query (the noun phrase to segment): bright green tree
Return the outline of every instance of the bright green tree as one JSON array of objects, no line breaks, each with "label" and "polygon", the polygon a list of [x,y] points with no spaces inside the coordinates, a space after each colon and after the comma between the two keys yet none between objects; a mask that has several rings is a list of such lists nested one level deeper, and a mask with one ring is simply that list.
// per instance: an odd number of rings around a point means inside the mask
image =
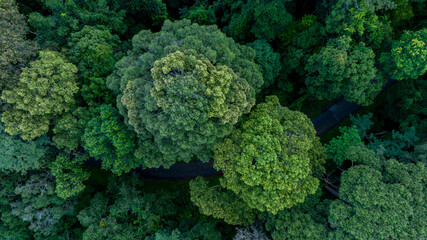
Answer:
[{"label": "bright green tree", "polygon": [[123,122],[116,108],[110,105],[101,105],[96,110],[96,114],[87,124],[84,135],[84,147],[89,153],[93,157],[97,159],[101,159],[103,168],[110,169],[114,173],[120,175],[124,172],[128,172],[132,169],[141,165],[141,161],[134,156],[135,148],[135,136],[133,132],[129,131]]},{"label": "bright green tree", "polygon": [[221,185],[232,191],[252,208],[262,212],[267,211],[275,214],[280,210],[291,207],[303,201],[306,196],[315,192],[319,184],[318,180],[313,176],[313,172],[324,162],[324,158],[315,155],[322,155],[323,148],[319,143],[314,127],[309,118],[301,112],[292,111],[280,105],[278,98],[274,96],[266,97],[266,102],[257,105],[251,113],[247,121],[243,122],[241,127],[233,132],[232,136],[217,144],[214,148],[214,168],[223,172],[224,176],[221,180]]},{"label": "bright green tree", "polygon": [[227,223],[233,225],[250,225],[255,221],[256,211],[252,209],[233,192],[231,191],[221,189],[221,185],[209,186],[207,181],[201,177],[198,177],[190,182],[190,188],[191,200],[199,209],[201,213],[219,219],[223,219]]},{"label": "bright green tree", "polygon": [[[31,57],[35,55],[37,48],[33,42],[25,39],[25,37],[28,32],[28,28],[25,21],[25,17],[18,12],[18,8],[14,0],[2,0],[0,3],[0,30],[1,34],[0,49],[0,93],[6,88],[11,89],[18,81],[19,75],[23,66],[24,66]],[[2,103],[0,99],[0,106]]]},{"label": "bright green tree", "polygon": [[349,127],[340,127],[340,131],[341,135],[333,138],[326,146],[326,150],[328,158],[333,160],[337,166],[341,166],[343,162],[347,159],[348,150],[352,147],[363,143],[359,134],[359,132],[355,125]]},{"label": "bright green tree", "polygon": [[424,74],[427,70],[427,27],[417,31],[405,31],[402,35],[399,41],[393,41],[391,52],[390,54],[384,54],[381,59],[383,63],[388,74],[390,74],[392,78],[399,80],[408,79],[416,79]]},{"label": "bright green tree", "polygon": [[203,161],[208,161],[211,157],[211,148],[217,140],[229,134],[241,115],[249,112],[255,101],[255,93],[259,91],[263,81],[257,66],[254,62],[255,51],[251,48],[234,43],[232,39],[228,38],[215,26],[200,26],[196,24],[191,24],[188,19],[174,22],[166,21],[161,31],[156,33],[144,30],[133,37],[133,49],[116,64],[116,70],[107,80],[108,87],[118,94],[117,105],[126,122],[136,133],[140,142],[137,154],[149,167],[170,166],[177,161],[183,161],[187,162],[196,157]]},{"label": "bright green tree", "polygon": [[266,88],[273,84],[276,77],[278,76],[281,69],[280,58],[280,54],[275,52],[268,42],[264,40],[257,40],[247,45],[255,49],[256,53],[255,61],[258,65],[262,74],[263,74],[264,83],[261,88]]},{"label": "bright green tree", "polygon": [[2,121],[5,123],[5,131],[11,135],[20,134],[24,140],[30,140],[40,136],[48,132],[51,118],[61,114],[69,110],[70,106],[74,101],[74,95],[78,90],[76,79],[77,68],[66,60],[60,53],[52,51],[41,51],[39,60],[32,61],[27,68],[24,68],[17,85],[14,89],[4,91],[2,97],[3,100],[12,105],[12,108],[3,113]]},{"label": "bright green tree", "polygon": [[[411,164],[400,163],[394,159],[386,160],[378,156],[369,158],[369,161],[362,161],[360,165],[352,167],[344,172],[341,177],[341,184],[339,192],[340,199],[332,202],[330,209],[329,222],[332,228],[337,230],[330,233],[330,239],[422,239],[427,238],[425,218],[425,214],[427,210],[425,199],[427,172],[423,163]],[[356,153],[354,155],[356,163],[360,159],[360,155]]]},{"label": "bright green tree", "polygon": [[84,170],[82,167],[83,162],[89,158],[86,154],[71,154],[59,153],[56,157],[54,161],[50,163],[49,167],[51,171],[51,174],[55,177],[56,181],[56,188],[55,193],[61,198],[66,199],[70,197],[79,195],[85,188],[85,186],[83,182],[89,179],[90,173]]},{"label": "bright green tree", "polygon": [[105,81],[107,76],[113,71],[117,58],[115,50],[120,42],[118,35],[112,35],[109,30],[90,26],[84,26],[82,30],[72,34],[68,44],[70,48],[69,53],[70,57],[70,61],[78,66],[80,76],[82,80],[81,94],[88,104],[93,101],[100,102],[112,102],[114,98],[111,93],[107,88]]},{"label": "bright green tree", "polygon": [[40,137],[33,141],[24,141],[16,136],[11,136],[4,132],[4,128],[2,123],[0,121],[0,171],[7,172],[18,172],[24,175],[27,171],[41,168],[43,162],[47,157],[49,146],[51,143],[46,136]]},{"label": "bright green tree", "polygon": [[305,68],[308,73],[306,83],[309,93],[321,100],[327,99],[331,100],[343,96],[347,101],[354,102],[359,104],[368,105],[372,103],[373,99],[379,92],[385,80],[376,76],[376,69],[374,65],[375,61],[375,55],[373,51],[362,43],[352,46],[350,37],[343,36],[339,38],[329,40],[326,46],[321,49],[319,53],[315,53],[308,59],[308,63]]}]

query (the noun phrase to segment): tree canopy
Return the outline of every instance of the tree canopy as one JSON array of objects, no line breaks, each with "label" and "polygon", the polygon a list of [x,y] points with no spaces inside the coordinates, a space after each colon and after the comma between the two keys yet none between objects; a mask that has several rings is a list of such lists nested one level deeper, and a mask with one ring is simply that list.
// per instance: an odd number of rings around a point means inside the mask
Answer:
[{"label": "tree canopy", "polygon": [[275,96],[266,97],[266,102],[257,105],[251,113],[248,119],[230,137],[219,143],[214,148],[214,167],[223,172],[224,177],[221,181],[221,185],[231,190],[252,208],[262,212],[267,211],[275,214],[280,210],[291,207],[303,201],[307,195],[314,193],[318,186],[319,182],[312,174],[316,167],[320,167],[324,160],[316,148],[321,147],[315,135],[315,131],[311,122],[304,114],[282,107]]},{"label": "tree canopy", "polygon": [[248,113],[255,102],[255,93],[259,91],[263,81],[257,66],[254,62],[255,51],[251,48],[234,43],[232,39],[228,38],[214,26],[200,26],[196,24],[192,24],[187,20],[173,22],[165,21],[162,30],[156,34],[144,29],[133,38],[133,49],[116,64],[116,70],[107,80],[108,87],[118,94],[117,105],[126,122],[136,133],[140,142],[137,153],[148,167],[170,166],[178,160],[188,162],[194,157],[207,162],[211,156],[211,148],[217,140],[229,134],[233,126],[242,114]]},{"label": "tree canopy", "polygon": [[19,81],[14,89],[3,91],[2,99],[13,107],[3,113],[2,120],[5,124],[5,131],[11,135],[20,134],[23,140],[31,140],[48,132],[51,119],[56,116],[68,111],[71,105],[74,101],[74,95],[78,90],[76,79],[77,70],[76,66],[68,62],[60,53],[52,51],[39,51],[40,59],[30,62],[28,67],[24,68],[20,76]]}]

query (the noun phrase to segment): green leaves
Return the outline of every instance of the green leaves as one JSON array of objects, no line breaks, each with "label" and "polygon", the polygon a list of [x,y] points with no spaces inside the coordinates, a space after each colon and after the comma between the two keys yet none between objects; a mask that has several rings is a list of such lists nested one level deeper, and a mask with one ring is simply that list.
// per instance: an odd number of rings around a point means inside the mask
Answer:
[{"label": "green leaves", "polygon": [[347,159],[348,159],[347,154],[350,148],[363,143],[360,137],[359,132],[355,125],[351,127],[341,127],[340,130],[341,135],[334,138],[326,145],[326,150],[328,158],[333,160],[336,165],[339,166]]},{"label": "green leaves", "polygon": [[19,82],[15,88],[11,90],[5,90],[1,98],[13,106],[13,108],[4,112],[2,120],[5,124],[5,131],[11,135],[20,134],[24,140],[31,140],[44,134],[48,131],[51,118],[69,110],[70,106],[74,101],[74,95],[78,90],[77,84],[75,80],[75,76],[77,69],[74,65],[65,60],[62,55],[57,52],[49,51],[41,51],[39,60],[32,61],[29,67],[25,68],[21,74]]},{"label": "green leaves", "polygon": [[68,44],[70,48],[69,54],[70,56],[70,60],[78,66],[79,72],[83,83],[81,93],[86,102],[93,105],[93,101],[103,103],[113,102],[114,98],[106,86],[105,79],[113,70],[118,56],[115,52],[115,48],[120,44],[119,36],[110,34],[110,30],[100,27],[84,26],[82,30],[72,34]]},{"label": "green leaves", "polygon": [[390,55],[386,54],[382,57],[382,61],[384,62],[386,70],[389,70],[391,77],[398,80],[409,79],[415,79],[423,75],[427,70],[427,29],[424,28],[418,31],[405,31],[401,37],[400,41],[394,41],[392,45],[392,49]]}]

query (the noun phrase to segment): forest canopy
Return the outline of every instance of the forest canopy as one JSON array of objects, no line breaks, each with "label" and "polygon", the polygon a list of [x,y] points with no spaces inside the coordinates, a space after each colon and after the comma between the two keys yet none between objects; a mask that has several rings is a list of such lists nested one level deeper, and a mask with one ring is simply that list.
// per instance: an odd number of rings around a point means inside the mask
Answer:
[{"label": "forest canopy", "polygon": [[425,0],[182,0],[0,0],[0,239],[9,240],[134,240],[304,240],[427,239],[427,203],[425,196],[427,189],[427,83],[427,5]]}]

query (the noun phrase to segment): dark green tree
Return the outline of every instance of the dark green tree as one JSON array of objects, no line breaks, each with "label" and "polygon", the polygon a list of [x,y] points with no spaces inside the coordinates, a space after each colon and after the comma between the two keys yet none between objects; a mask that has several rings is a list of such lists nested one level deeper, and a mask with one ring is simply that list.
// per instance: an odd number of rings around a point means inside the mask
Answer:
[{"label": "dark green tree", "polygon": [[[0,94],[5,88],[10,89],[14,87],[18,81],[21,70],[26,64],[30,58],[36,55],[37,48],[34,43],[26,39],[26,35],[29,30],[25,21],[25,17],[18,12],[18,8],[14,0],[5,0],[0,2],[0,30],[1,34],[0,49]],[[0,108],[3,103],[1,99],[0,101]]]},{"label": "dark green tree", "polygon": [[356,39],[359,39],[364,42],[369,46],[375,49],[379,49],[385,45],[389,45],[392,38],[392,29],[389,22],[378,13],[397,8],[397,4],[391,0],[362,0],[358,1],[348,0],[338,0],[332,7],[330,12],[325,20],[325,27],[328,33],[334,34],[339,36],[342,35],[350,36]]},{"label": "dark green tree", "polygon": [[66,152],[69,152],[77,149],[78,147],[83,145],[84,141],[83,137],[86,127],[88,123],[92,118],[94,113],[93,109],[89,109],[82,107],[78,107],[64,114],[61,117],[56,119],[54,128],[53,129],[54,136],[52,138],[57,148],[62,149]]},{"label": "dark green tree", "polygon": [[422,239],[427,237],[425,232],[426,224],[424,220],[427,207],[425,203],[424,194],[426,190],[426,173],[424,163],[410,164],[400,163],[394,159],[386,160],[372,152],[367,160],[363,158],[367,154],[361,155],[357,153],[350,155],[353,161],[361,163],[345,171],[341,177],[341,184],[339,192],[340,199],[333,201],[330,207],[329,224],[336,230],[330,233],[330,239]]},{"label": "dark green tree", "polygon": [[125,121],[136,133],[140,142],[137,154],[145,163],[149,167],[170,166],[177,161],[183,161],[187,162],[196,157],[203,161],[208,161],[211,157],[211,148],[217,140],[229,134],[241,115],[249,112],[255,101],[255,93],[259,91],[263,81],[257,66],[254,62],[255,51],[251,48],[234,43],[232,39],[228,38],[214,26],[200,26],[196,24],[191,24],[189,19],[175,22],[166,21],[161,31],[156,34],[146,30],[142,31],[133,38],[133,49],[116,64],[116,70],[107,80],[108,87],[118,94],[117,104],[121,114],[125,117]]},{"label": "dark green tree", "polygon": [[359,134],[359,132],[355,125],[349,127],[340,127],[340,131],[341,135],[333,138],[326,146],[326,150],[328,158],[333,160],[337,166],[341,166],[343,162],[347,159],[347,154],[350,148],[363,143]]},{"label": "dark green tree", "polygon": [[250,225],[255,221],[256,211],[252,209],[233,192],[228,190],[222,190],[221,185],[209,186],[207,181],[201,177],[198,177],[190,182],[190,188],[191,200],[199,209],[201,213],[219,219],[223,219],[227,223],[233,225]]},{"label": "dark green tree", "polygon": [[83,182],[89,179],[90,173],[84,170],[82,167],[83,162],[88,159],[87,154],[76,154],[78,153],[70,154],[61,153],[56,156],[54,161],[49,164],[49,166],[51,173],[56,179],[56,188],[55,193],[61,198],[66,199],[70,197],[77,196],[86,188]]},{"label": "dark green tree", "polygon": [[84,135],[84,147],[89,153],[93,157],[97,159],[101,159],[103,168],[110,169],[114,173],[120,175],[124,172],[128,172],[132,169],[137,167],[142,164],[141,160],[136,158],[134,155],[136,145],[134,133],[128,130],[121,118],[117,109],[110,105],[101,105],[96,110],[96,114],[87,124]]},{"label": "dark green tree", "polygon": [[63,1],[61,0],[41,0],[42,4],[46,7],[51,14],[44,17],[40,12],[33,12],[29,14],[28,22],[36,31],[36,39],[40,44],[42,46],[56,48],[65,44],[71,33],[80,31],[85,25],[89,25],[94,26],[99,25],[103,25],[111,31],[118,33],[124,33],[127,28],[123,21],[125,14],[125,10],[118,8],[120,7],[115,0],[80,0],[82,1],[72,0]]},{"label": "dark green tree", "polygon": [[240,128],[234,131],[230,137],[214,146],[214,168],[223,172],[224,176],[220,181],[222,186],[232,191],[252,208],[256,209],[261,212],[266,211],[276,214],[280,210],[291,207],[303,201],[307,195],[314,193],[320,184],[313,174],[324,162],[323,154],[324,150],[315,134],[315,130],[309,118],[301,112],[292,111],[280,105],[278,98],[274,96],[266,97],[266,102],[257,105],[251,113],[247,121],[243,122]]},{"label": "dark green tree", "polygon": [[221,11],[224,11],[224,15],[220,21],[227,26],[224,27],[224,32],[236,39],[240,41],[252,41],[256,39],[266,39],[268,42],[273,40],[292,22],[292,16],[286,9],[285,3],[289,1],[285,0],[257,0],[241,1],[220,0],[215,3],[216,7]]},{"label": "dark green tree", "polygon": [[321,194],[322,192],[319,188],[316,193],[313,195],[308,196],[304,203],[301,203],[290,209],[283,210],[278,212],[277,215],[269,214],[268,215],[265,225],[266,230],[270,233],[273,240],[307,240],[320,240],[327,239],[327,236],[330,229],[327,226],[330,200],[321,200]]},{"label": "dark green tree", "polygon": [[23,140],[30,140],[43,135],[48,132],[51,119],[56,116],[68,111],[71,105],[74,101],[74,95],[78,90],[76,79],[77,68],[66,60],[60,53],[52,51],[41,51],[39,60],[32,61],[28,67],[23,69],[18,83],[16,87],[10,90],[3,91],[2,99],[13,106],[12,108],[3,113],[2,120],[5,124],[5,131],[11,135],[20,134]]},{"label": "dark green tree", "polygon": [[90,26],[85,26],[80,32],[72,33],[68,44],[70,48],[69,53],[71,62],[78,66],[79,72],[82,81],[81,94],[87,103],[91,103],[92,101],[108,103],[113,101],[114,98],[110,91],[107,89],[105,81],[107,76],[113,71],[118,55],[115,50],[120,42],[118,35],[112,35],[109,30]]},{"label": "dark green tree", "polygon": [[319,53],[313,54],[309,59],[305,69],[308,73],[306,83],[309,93],[321,100],[327,99],[331,100],[342,96],[347,100],[351,102],[355,102],[359,104],[368,105],[372,103],[373,99],[379,92],[385,80],[376,75],[376,69],[374,65],[375,61],[375,55],[373,51],[362,43],[352,46],[350,37],[343,36],[336,39],[332,39],[328,41],[327,46],[322,48]]},{"label": "dark green tree", "polygon": [[17,184],[15,188],[16,199],[10,202],[12,210],[11,214],[30,224],[28,228],[41,238],[50,236],[53,237],[62,233],[70,225],[66,224],[68,216],[74,215],[75,204],[75,200],[63,200],[55,195],[55,186],[53,176],[47,173],[36,173],[38,174],[33,174],[24,182]]},{"label": "dark green tree", "polygon": [[281,69],[280,58],[280,54],[275,52],[268,42],[264,40],[257,40],[247,45],[255,49],[256,53],[255,61],[259,67],[261,72],[263,75],[264,85],[263,83],[262,88],[266,88],[273,84],[276,77],[278,76]]},{"label": "dark green tree", "polygon": [[185,7],[181,9],[180,10],[180,14],[182,19],[186,18],[187,19],[191,20],[192,22],[197,23],[203,25],[215,24],[217,20],[216,18],[214,5],[209,5],[209,2],[206,0],[196,0],[196,2],[190,7]]},{"label": "dark green tree", "polygon": [[46,136],[40,137],[33,141],[24,141],[17,136],[11,136],[4,132],[4,128],[2,123],[0,121],[0,171],[7,172],[18,172],[24,174],[30,170],[35,170],[41,168],[44,160],[46,160],[49,148],[49,146],[51,143]]}]

